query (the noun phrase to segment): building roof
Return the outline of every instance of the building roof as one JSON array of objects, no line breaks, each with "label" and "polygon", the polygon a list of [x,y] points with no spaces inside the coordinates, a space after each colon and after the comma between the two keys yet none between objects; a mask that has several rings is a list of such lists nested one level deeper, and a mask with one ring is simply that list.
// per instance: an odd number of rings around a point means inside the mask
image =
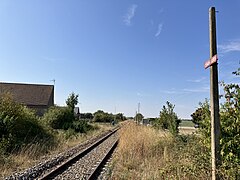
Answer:
[{"label": "building roof", "polygon": [[33,84],[13,83],[6,83],[0,82],[0,94],[5,93],[10,93],[13,97],[13,98],[16,102],[21,103],[27,105],[36,105],[40,106],[44,105],[48,105],[48,104],[53,93],[54,87],[53,85],[49,85]]}]

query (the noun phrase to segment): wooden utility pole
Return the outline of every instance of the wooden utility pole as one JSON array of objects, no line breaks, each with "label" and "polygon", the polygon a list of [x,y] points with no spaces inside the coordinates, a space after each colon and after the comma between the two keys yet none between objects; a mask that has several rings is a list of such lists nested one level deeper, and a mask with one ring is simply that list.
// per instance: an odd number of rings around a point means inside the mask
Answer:
[{"label": "wooden utility pole", "polygon": [[[216,180],[220,178],[217,174],[218,167],[220,163],[220,126],[219,105],[219,99],[218,78],[218,67],[217,63],[215,63],[210,66],[210,97],[211,117],[211,148],[212,168],[212,180]],[[210,7],[209,10],[209,23],[210,43],[210,58],[217,54],[216,32],[216,24],[215,11],[215,7]]]}]

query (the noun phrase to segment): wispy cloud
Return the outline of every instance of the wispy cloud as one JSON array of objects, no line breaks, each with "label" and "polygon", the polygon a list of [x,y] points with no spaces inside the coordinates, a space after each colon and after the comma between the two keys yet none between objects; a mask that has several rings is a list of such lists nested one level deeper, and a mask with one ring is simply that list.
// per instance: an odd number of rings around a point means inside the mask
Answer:
[{"label": "wispy cloud", "polygon": [[230,41],[227,43],[218,45],[219,51],[221,53],[226,53],[236,51],[240,51],[240,39],[236,40]]},{"label": "wispy cloud", "polygon": [[168,94],[185,94],[187,93],[181,90],[171,89],[169,90],[162,90],[161,93]]},{"label": "wispy cloud", "polygon": [[131,5],[128,9],[128,11],[124,17],[123,22],[124,20],[125,25],[129,26],[133,23],[131,22],[135,15],[137,7],[139,7],[135,4]]},{"label": "wispy cloud", "polygon": [[149,94],[137,92],[137,96],[140,97],[150,97],[152,95]]},{"label": "wispy cloud", "polygon": [[183,89],[184,92],[195,93],[204,93],[209,92],[210,88],[207,86],[205,87],[204,87],[193,89]]},{"label": "wispy cloud", "polygon": [[204,81],[206,78],[207,77],[202,77],[198,79],[186,80],[189,82],[199,83]]},{"label": "wispy cloud", "polygon": [[204,93],[209,92],[210,89],[209,86],[201,86],[203,87],[195,88],[189,88],[181,89],[175,90],[177,89],[173,90],[162,90],[161,93],[167,94],[178,95],[182,95],[192,93]]},{"label": "wispy cloud", "polygon": [[51,62],[53,63],[57,61],[57,59],[55,58],[45,56],[41,57],[46,61]]},{"label": "wispy cloud", "polygon": [[161,33],[163,27],[163,23],[159,23],[158,26],[157,33],[156,31],[155,37],[158,37]]}]

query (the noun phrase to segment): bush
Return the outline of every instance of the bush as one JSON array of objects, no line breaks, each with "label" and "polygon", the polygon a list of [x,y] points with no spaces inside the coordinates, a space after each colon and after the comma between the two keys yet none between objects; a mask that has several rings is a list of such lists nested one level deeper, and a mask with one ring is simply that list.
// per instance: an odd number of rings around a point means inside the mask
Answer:
[{"label": "bush", "polygon": [[31,142],[36,141],[39,139],[50,137],[50,136],[39,123],[38,119],[32,110],[29,109],[24,106],[14,102],[10,94],[5,94],[0,97],[0,149],[4,152],[9,152],[14,149],[18,150],[20,146]]},{"label": "bush", "polygon": [[115,115],[115,119],[118,121],[122,121],[126,120],[126,118],[123,113],[119,113]]},{"label": "bush", "polygon": [[68,130],[64,131],[64,133],[65,139],[69,139],[76,135],[76,133],[74,129],[70,128]]},{"label": "bush", "polygon": [[167,101],[167,106],[164,105],[162,110],[160,112],[160,117],[155,121],[154,126],[157,128],[167,129],[169,130],[171,134],[176,135],[179,131],[179,129],[178,128],[181,121],[177,116],[177,115],[174,111],[174,105]]},{"label": "bush", "polygon": [[[221,133],[220,142],[221,165],[220,170],[220,175],[227,179],[239,179],[240,175],[240,145],[239,147],[240,139],[240,88],[238,84],[229,84],[221,83],[224,89],[224,93],[223,97],[225,98],[225,102],[221,105],[220,112]],[[204,101],[206,102],[200,104],[201,113],[199,114],[201,121],[199,121],[200,127],[200,132],[202,136],[202,141],[206,147],[210,150],[211,136],[211,128],[210,124],[211,120],[210,113],[210,106],[208,101]],[[233,73],[239,76],[239,69],[238,72]]]},{"label": "bush", "polygon": [[99,110],[98,111],[94,113],[94,117],[93,121],[98,122],[110,122],[114,121],[114,115],[112,114],[110,114],[106,112]]},{"label": "bush", "polygon": [[95,128],[91,125],[87,123],[88,122],[84,120],[80,120],[78,121],[74,121],[71,127],[73,129],[74,129],[75,132],[82,133],[86,133],[86,132],[91,130]]},{"label": "bush", "polygon": [[93,118],[93,114],[91,113],[80,113],[80,117],[81,119],[92,120]]},{"label": "bush", "polygon": [[66,107],[59,107],[55,106],[50,108],[49,109],[44,115],[42,118],[42,121],[48,126],[49,126],[54,129],[62,129],[66,130],[71,127],[72,124],[75,118],[73,113],[72,113],[71,109],[70,109]]},{"label": "bush", "polygon": [[142,122],[144,117],[141,113],[137,113],[135,116],[135,118],[134,118],[138,124],[139,123]]},{"label": "bush", "polygon": [[167,150],[168,159],[165,162],[164,168],[161,169],[160,172],[162,179],[166,179],[168,177],[172,177],[172,179],[208,179],[211,177],[211,173],[210,154],[208,150],[201,142],[199,137],[195,135],[178,135],[171,141],[170,141],[166,144]]}]

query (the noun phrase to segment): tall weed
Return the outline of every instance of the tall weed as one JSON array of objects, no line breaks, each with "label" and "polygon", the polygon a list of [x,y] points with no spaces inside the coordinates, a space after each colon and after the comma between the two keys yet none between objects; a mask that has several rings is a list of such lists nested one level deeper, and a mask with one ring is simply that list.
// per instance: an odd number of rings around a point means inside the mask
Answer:
[{"label": "tall weed", "polygon": [[199,142],[199,137],[194,135],[184,135],[174,136],[168,133],[148,127],[136,125],[135,123],[129,123],[122,128],[120,132],[120,138],[119,145],[112,164],[111,171],[112,171],[111,178],[114,179],[206,179],[210,178],[211,174],[209,155],[208,151]]}]

